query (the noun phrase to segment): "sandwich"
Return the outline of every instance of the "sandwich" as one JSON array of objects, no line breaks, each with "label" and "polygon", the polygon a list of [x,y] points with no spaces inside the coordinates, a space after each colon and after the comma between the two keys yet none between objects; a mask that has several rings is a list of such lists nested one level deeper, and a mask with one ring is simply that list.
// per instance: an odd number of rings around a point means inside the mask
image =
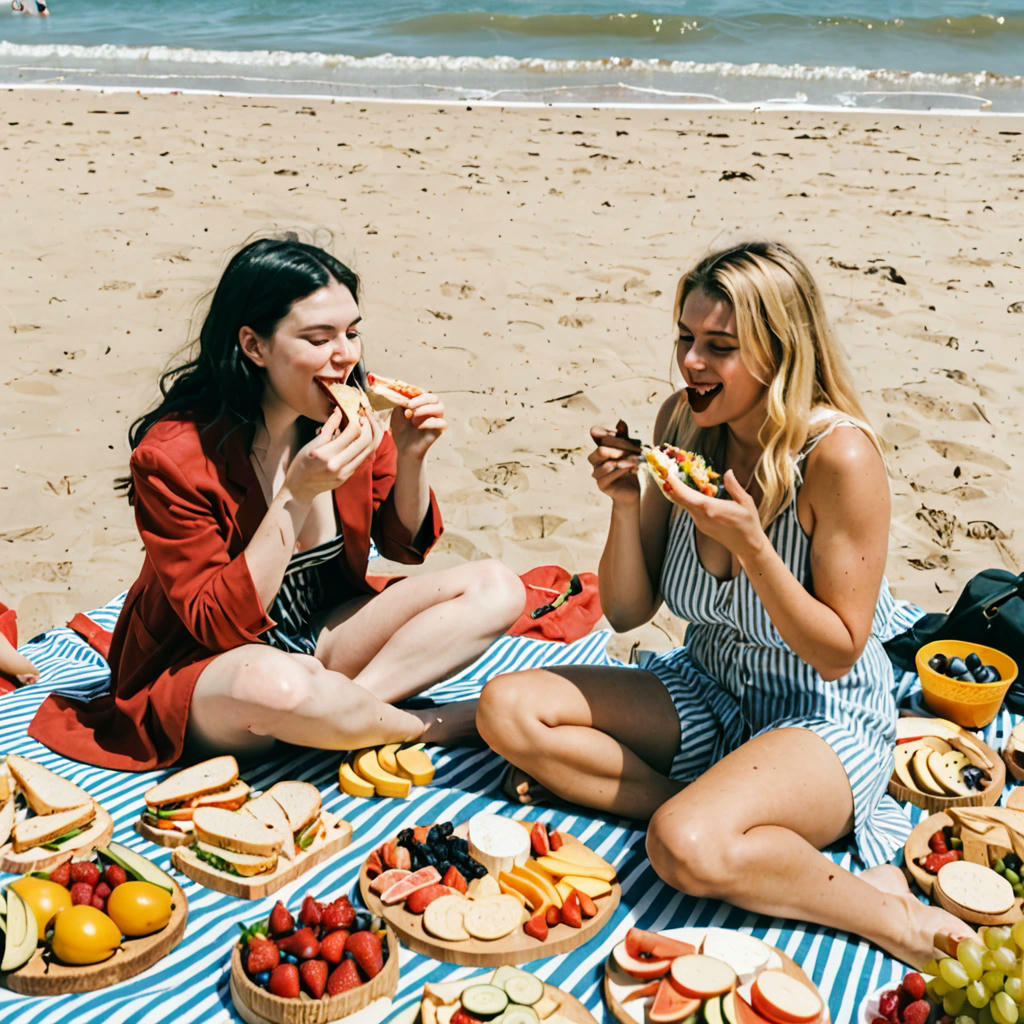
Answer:
[{"label": "sandwich", "polygon": [[98,806],[85,790],[34,761],[17,755],[8,755],[7,766],[18,791],[32,813],[18,821],[15,812],[13,796],[9,797],[0,814],[0,835],[4,830],[4,822],[10,822],[8,833],[15,855],[38,848],[53,852],[74,851],[89,845],[103,834],[110,823],[109,815]]},{"label": "sandwich", "polygon": [[310,847],[318,837],[327,835],[321,814],[322,806],[320,791],[312,784],[296,781],[278,782],[261,795],[246,802],[241,809],[235,811],[209,807],[196,807],[192,820],[194,835],[192,851],[199,859],[226,873],[248,877],[274,871],[281,856],[290,861]]},{"label": "sandwich", "polygon": [[401,380],[372,373],[367,373],[367,386],[370,404],[374,409],[381,410],[389,409],[395,406],[406,407],[411,399],[424,393],[424,389]]},{"label": "sandwich", "polygon": [[0,758],[0,847],[7,843],[14,823],[15,811],[15,805],[13,785],[13,781],[5,758]]},{"label": "sandwich", "polygon": [[370,404],[366,395],[357,385],[347,384],[341,380],[336,378],[316,377],[316,382],[327,394],[338,408],[342,410],[342,427],[360,415],[369,412]]},{"label": "sandwich", "polygon": [[679,479],[688,486],[710,497],[718,497],[720,488],[715,482],[720,479],[720,475],[709,467],[702,456],[679,448],[666,442],[656,447],[644,445],[643,452],[646,466],[659,484],[664,485],[671,478]]},{"label": "sandwich", "polygon": [[173,845],[178,841],[187,841],[193,834],[193,816],[196,809],[203,806],[235,811],[244,804],[249,795],[250,787],[240,779],[237,761],[232,755],[224,755],[201,762],[174,774],[145,792],[146,807],[141,820],[144,825],[165,835],[150,838]]}]

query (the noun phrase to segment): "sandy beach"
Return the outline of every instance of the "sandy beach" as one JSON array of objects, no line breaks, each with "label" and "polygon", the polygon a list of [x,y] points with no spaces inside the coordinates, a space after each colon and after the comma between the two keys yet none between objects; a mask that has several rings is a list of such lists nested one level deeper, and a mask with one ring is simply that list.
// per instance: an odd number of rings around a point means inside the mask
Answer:
[{"label": "sandy beach", "polygon": [[[649,437],[656,407],[671,390],[671,303],[678,274],[708,250],[745,237],[778,237],[803,254],[817,276],[873,421],[888,446],[894,516],[887,573],[895,593],[933,611],[946,609],[972,574],[990,565],[1021,571],[1024,553],[1013,510],[1024,506],[1022,399],[1024,120],[1019,118],[633,109],[514,109],[173,95],[6,91],[1,161],[5,256],[0,271],[5,358],[0,376],[0,600],[18,609],[22,639],[103,603],[132,583],[142,559],[131,510],[112,484],[127,468],[127,425],[155,401],[158,375],[192,336],[189,320],[231,253],[250,236],[290,230],[328,247],[360,273],[368,367],[428,385],[445,399],[452,428],[434,449],[432,475],[448,528],[427,567],[494,555],[520,571],[552,561],[577,571],[596,569],[610,506],[589,481],[588,427],[625,418],[635,434]],[[616,638],[613,650],[624,655],[634,641],[663,650],[681,634],[681,625],[664,611],[644,629]]]}]

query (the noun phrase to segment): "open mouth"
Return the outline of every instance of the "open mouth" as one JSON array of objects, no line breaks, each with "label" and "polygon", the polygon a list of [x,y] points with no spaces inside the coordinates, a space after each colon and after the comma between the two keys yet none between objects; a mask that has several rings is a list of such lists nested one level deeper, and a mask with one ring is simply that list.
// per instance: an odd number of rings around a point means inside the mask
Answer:
[{"label": "open mouth", "polygon": [[693,411],[700,412],[705,411],[713,400],[722,389],[722,384],[711,385],[699,384],[686,387],[688,403]]}]

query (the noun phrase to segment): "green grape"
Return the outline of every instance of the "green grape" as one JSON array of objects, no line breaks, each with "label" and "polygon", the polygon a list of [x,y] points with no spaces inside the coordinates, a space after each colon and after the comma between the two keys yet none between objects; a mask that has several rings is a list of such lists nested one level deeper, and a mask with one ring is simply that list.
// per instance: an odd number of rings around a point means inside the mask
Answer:
[{"label": "green grape", "polygon": [[991,1004],[978,1010],[978,1016],[977,1018],[978,1024],[995,1024],[993,1015],[991,1011]]},{"label": "green grape", "polygon": [[1000,874],[1004,874],[1006,870],[1005,864],[1002,859],[998,859],[992,866],[993,870]]},{"label": "green grape", "polygon": [[1021,882],[1021,878],[1018,873],[1010,869],[1005,869],[1004,876],[1012,886]]},{"label": "green grape", "polygon": [[994,968],[1008,974],[1012,972],[1017,965],[1017,956],[1009,945],[1004,945],[992,951],[992,957],[994,964]]},{"label": "green grape", "polygon": [[948,848],[951,850],[960,850],[963,846],[962,838],[954,836],[948,840]]},{"label": "green grape", "polygon": [[987,1005],[991,999],[990,994],[983,982],[978,978],[970,981],[966,988],[967,1000],[971,1006],[979,1009]]},{"label": "green grape", "polygon": [[954,1019],[954,1024],[975,1024],[975,1018],[963,1012]]},{"label": "green grape", "polygon": [[953,989],[944,996],[941,1001],[942,1007],[945,1013],[954,1016],[960,1013],[963,1008],[966,1001],[966,992],[962,989]]},{"label": "green grape", "polygon": [[938,1002],[950,991],[955,987],[946,982],[940,976],[929,980],[925,989],[934,1002]]},{"label": "green grape", "polygon": [[952,988],[964,988],[970,980],[966,969],[957,959],[949,957],[942,959],[939,963],[938,976]]},{"label": "green grape", "polygon": [[995,962],[993,958],[993,954],[991,950],[986,949],[983,955],[982,964],[983,971],[989,971],[995,969]]},{"label": "green grape", "polygon": [[1017,1024],[1018,1018],[1018,1007],[1011,997],[1004,992],[999,992],[993,998],[991,1005],[992,1016],[997,1024]]},{"label": "green grape", "polygon": [[992,993],[994,993],[1002,990],[1005,979],[1004,973],[996,970],[989,970],[984,973],[982,977],[982,981],[986,988]]},{"label": "green grape", "polygon": [[935,976],[939,973],[939,962],[936,958],[932,958],[925,963],[921,970],[921,974]]},{"label": "green grape", "polygon": [[1024,980],[1019,976],[1008,976],[1004,984],[1004,990],[1015,1002],[1020,1003],[1024,1000]]},{"label": "green grape", "polygon": [[1017,945],[1018,949],[1024,951],[1024,919],[1016,922],[1011,929],[1011,935],[1015,944]]},{"label": "green grape", "polygon": [[1011,887],[1015,896],[1019,898],[1024,896],[1024,882],[1015,885]]},{"label": "green grape", "polygon": [[985,929],[984,940],[989,949],[994,951],[1007,945],[1011,938],[1011,931],[1008,927],[1002,926],[993,926]]},{"label": "green grape", "polygon": [[959,943],[957,949],[957,958],[966,970],[970,981],[979,980],[984,970],[983,962],[985,947],[974,939],[967,939]]}]

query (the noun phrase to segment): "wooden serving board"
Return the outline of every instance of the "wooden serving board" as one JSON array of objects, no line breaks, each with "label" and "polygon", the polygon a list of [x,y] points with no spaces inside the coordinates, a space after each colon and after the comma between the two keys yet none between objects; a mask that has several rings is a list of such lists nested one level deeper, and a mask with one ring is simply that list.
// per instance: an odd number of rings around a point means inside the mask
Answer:
[{"label": "wooden serving board", "polygon": [[140,818],[135,821],[133,828],[137,834],[155,844],[168,848],[174,848],[192,844],[194,837],[194,832],[185,833],[177,830],[158,829],[153,827]]},{"label": "wooden serving board", "polygon": [[[616,909],[621,898],[621,887],[618,882],[611,883],[612,893],[594,900],[598,912],[594,917],[583,920],[582,927],[577,929],[563,923],[550,927],[547,939],[542,942],[524,932],[521,926],[499,940],[488,941],[472,938],[455,942],[438,939],[424,930],[421,915],[411,913],[401,904],[387,906],[369,889],[370,880],[364,863],[359,879],[360,892],[368,909],[392,925],[403,943],[414,951],[444,962],[462,966],[495,967],[503,964],[516,965],[568,952],[585,943],[602,929]],[[580,842],[564,832],[565,842]]]},{"label": "wooden serving board", "polygon": [[8,843],[0,848],[0,872],[15,874],[22,874],[34,871],[47,871],[67,860],[74,859],[76,855],[91,853],[94,848],[106,846],[112,838],[114,825],[109,813],[97,803],[96,808],[96,815],[92,824],[76,838],[75,844],[64,847],[57,852],[36,846],[21,852],[14,852],[13,843]]},{"label": "wooden serving board", "polygon": [[353,825],[324,810],[321,816],[327,831],[326,837],[318,837],[307,850],[299,852],[291,860],[279,855],[277,867],[272,871],[249,877],[238,876],[219,870],[196,856],[191,847],[176,847],[172,853],[172,863],[179,871],[208,888],[244,899],[259,899],[274,892],[347,846],[352,841]]},{"label": "wooden serving board", "polygon": [[931,852],[928,841],[935,832],[954,823],[946,813],[936,813],[923,820],[912,830],[904,847],[904,871],[926,896],[932,898],[944,908],[966,922],[981,925],[1012,924],[1024,917],[1024,899],[1016,898],[1010,911],[997,915],[980,913],[963,907],[947,898],[935,885],[936,876],[926,871],[916,863],[917,858],[925,857]]},{"label": "wooden serving board", "polygon": [[[277,996],[254,984],[246,974],[242,964],[240,943],[236,943],[232,951],[230,977],[230,991],[236,1010],[247,1024],[323,1024],[367,1010],[367,1020],[380,1020],[390,1008],[399,981],[399,946],[393,931],[387,928],[388,959],[380,973],[363,985],[338,995],[315,1000],[304,994],[299,999],[290,999]],[[379,1015],[370,1009],[379,1003]]]},{"label": "wooden serving board", "polygon": [[42,947],[38,948],[32,958],[18,970],[0,976],[5,987],[21,994],[33,996],[50,996],[101,989],[136,975],[154,964],[174,948],[184,935],[188,914],[187,899],[182,889],[173,880],[172,913],[167,925],[160,932],[137,938],[126,938],[111,958],[100,963],[90,965],[72,966],[63,964]]},{"label": "wooden serving board", "polygon": [[[622,971],[609,955],[605,960],[604,993],[605,1000],[613,1016],[622,1024],[647,1024],[646,1000],[640,997],[624,1003],[620,1000],[629,988],[640,988],[649,985],[649,981],[634,978]],[[775,967],[814,989],[822,999],[823,1009],[821,1014],[813,1024],[827,1024],[830,1020],[827,1002],[807,974],[786,954],[770,944],[765,943],[778,959],[778,963],[770,963],[768,968]],[[659,931],[664,935],[699,947],[702,937],[711,932],[722,934],[727,933],[728,929],[684,927]],[[746,995],[745,987],[740,985],[740,993]]]}]

